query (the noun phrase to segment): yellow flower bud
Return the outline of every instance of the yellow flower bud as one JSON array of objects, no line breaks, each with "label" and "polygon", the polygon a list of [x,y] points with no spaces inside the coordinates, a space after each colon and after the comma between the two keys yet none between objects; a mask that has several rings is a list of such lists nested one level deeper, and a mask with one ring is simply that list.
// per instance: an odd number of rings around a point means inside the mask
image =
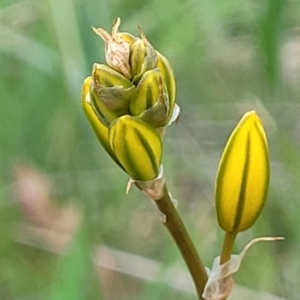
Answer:
[{"label": "yellow flower bud", "polygon": [[107,125],[113,120],[122,115],[129,113],[129,105],[135,89],[134,85],[126,78],[122,75],[109,67],[105,65],[99,64],[94,64],[93,69],[92,76],[93,80],[90,87],[91,97],[91,102],[100,117],[102,122]]},{"label": "yellow flower bud", "polygon": [[118,72],[107,66],[103,64],[99,64],[95,63],[93,66],[92,75],[93,79],[96,84],[102,85],[106,87],[110,87],[121,86],[125,88],[129,88],[133,86],[133,85],[128,79]]},{"label": "yellow flower bud", "polygon": [[144,121],[156,128],[164,127],[167,123],[169,111],[169,102],[167,89],[161,74],[160,70],[156,68],[156,69],[145,72],[137,87],[130,103],[130,112],[133,116],[137,116]]},{"label": "yellow flower bud", "polygon": [[168,121],[171,118],[175,104],[176,96],[176,86],[174,74],[173,69],[170,63],[167,59],[167,58],[158,52],[157,53],[158,60],[157,63],[157,67],[161,72],[163,78],[167,88],[169,101],[169,106]]},{"label": "yellow flower bud", "polygon": [[91,105],[90,100],[90,86],[92,82],[92,77],[87,77],[84,81],[82,88],[81,102],[82,104],[83,110],[98,139],[103,147],[106,151],[117,164],[121,166],[118,160],[112,150],[109,142],[108,133],[108,128],[102,124]]},{"label": "yellow flower bud", "polygon": [[258,217],[264,205],[266,198],[269,180],[269,161],[267,141],[264,129],[260,120],[254,111],[250,111],[244,115],[234,130],[229,138],[221,158],[217,175],[216,184],[216,209],[219,224],[224,231],[236,233],[243,231],[251,227]]},{"label": "yellow flower bud", "polygon": [[109,136],[110,144],[118,160],[132,179],[142,181],[147,181],[155,179],[158,176],[162,157],[162,142],[160,137],[156,130],[143,121],[127,115],[119,118],[112,123],[109,130]]},{"label": "yellow flower bud", "polygon": [[142,69],[142,66],[144,62],[146,55],[146,47],[144,43],[141,39],[138,39],[134,42],[133,42],[130,48],[130,59],[132,70],[132,72],[134,76],[140,74]]},{"label": "yellow flower bud", "polygon": [[136,41],[131,44],[130,51],[130,64],[132,68],[133,80],[132,78],[133,83],[138,84],[139,81],[144,73],[149,70],[156,68],[157,64],[157,53],[153,47],[147,39],[141,28],[139,27],[141,39],[136,39]]}]

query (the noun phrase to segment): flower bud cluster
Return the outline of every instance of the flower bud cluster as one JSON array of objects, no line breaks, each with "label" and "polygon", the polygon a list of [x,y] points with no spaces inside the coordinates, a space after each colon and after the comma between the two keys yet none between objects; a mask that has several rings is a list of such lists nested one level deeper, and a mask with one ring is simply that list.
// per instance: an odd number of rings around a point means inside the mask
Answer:
[{"label": "flower bud cluster", "polygon": [[[93,28],[94,32],[104,40],[106,64],[94,63],[91,76],[85,79],[82,90],[82,102],[83,108],[100,142],[111,157],[130,175],[132,179],[146,181],[155,179],[159,173],[162,157],[162,129],[178,117],[174,114],[176,89],[173,70],[168,60],[153,48],[140,27],[140,38],[125,32],[119,32],[120,21],[119,17],[113,25],[111,34],[100,28]],[[175,109],[177,115],[180,109]]]}]

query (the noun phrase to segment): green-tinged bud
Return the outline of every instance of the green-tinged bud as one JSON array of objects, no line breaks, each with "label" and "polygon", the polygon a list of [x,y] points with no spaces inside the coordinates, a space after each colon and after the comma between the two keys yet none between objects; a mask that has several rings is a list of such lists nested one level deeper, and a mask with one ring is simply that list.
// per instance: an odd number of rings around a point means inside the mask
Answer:
[{"label": "green-tinged bud", "polygon": [[122,75],[109,67],[105,65],[99,64],[94,64],[92,75],[93,80],[90,87],[91,97],[91,101],[93,106],[97,112],[102,122],[107,125],[113,120],[122,115],[129,113],[129,109],[130,101],[134,93],[135,88],[133,84],[126,78]]},{"label": "green-tinged bud", "polygon": [[92,77],[89,77],[85,79],[82,88],[81,101],[83,109],[89,122],[93,129],[98,139],[103,147],[106,151],[117,164],[121,166],[112,150],[109,142],[108,133],[108,128],[101,123],[90,102],[91,95],[90,94],[90,87],[92,83]]},{"label": "green-tinged bud", "polygon": [[129,88],[133,86],[132,82],[118,72],[114,70],[108,66],[103,64],[99,64],[95,63],[93,66],[92,75],[95,84],[99,84],[104,86],[109,87],[121,86],[125,88]]},{"label": "green-tinged bud", "polygon": [[221,158],[216,183],[216,207],[219,224],[224,231],[235,233],[243,231],[251,227],[258,217],[264,205],[266,198],[269,180],[269,161],[267,141],[266,136],[261,121],[254,111],[250,111],[244,115],[234,130],[229,138]]},{"label": "green-tinged bud", "polygon": [[141,73],[142,68],[146,55],[146,47],[144,43],[141,39],[138,39],[134,42],[133,42],[130,48],[130,59],[133,76],[137,75]]},{"label": "green-tinged bud", "polygon": [[144,72],[154,69],[157,65],[157,54],[154,48],[149,42],[146,37],[141,28],[139,27],[141,38],[132,43],[130,50],[130,62],[132,70],[133,77],[132,81],[137,85]]},{"label": "green-tinged bud", "polygon": [[113,122],[109,130],[109,138],[111,147],[122,166],[132,179],[142,181],[147,181],[155,179],[158,176],[162,157],[162,142],[160,137],[156,130],[154,129],[146,123],[140,120],[130,116],[123,116]]},{"label": "green-tinged bud", "polygon": [[167,90],[160,70],[156,68],[156,69],[149,71],[145,72],[136,89],[131,101],[130,106],[130,113],[134,116],[140,116],[142,119],[156,128],[165,126],[167,121],[169,109],[169,103]]},{"label": "green-tinged bud", "polygon": [[162,55],[158,52],[157,53],[158,60],[157,63],[157,67],[161,72],[163,78],[167,88],[169,101],[169,110],[168,121],[171,118],[175,104],[176,96],[176,86],[174,74],[172,67],[169,61]]},{"label": "green-tinged bud", "polygon": [[130,47],[131,45],[137,38],[130,34],[131,33],[123,32],[119,32],[118,35],[123,41],[129,44]]},{"label": "green-tinged bud", "polygon": [[151,44],[147,39],[141,27],[139,27],[140,34],[141,38],[145,45],[147,51],[144,63],[142,67],[142,73],[148,70],[150,70],[156,67],[157,65],[157,53],[154,48]]},{"label": "green-tinged bud", "polygon": [[122,38],[122,34],[118,32],[121,21],[118,17],[112,28],[112,33],[111,35],[101,28],[93,28],[94,32],[104,40],[105,44],[105,51],[106,61],[109,66],[115,70],[119,72],[129,79],[132,77],[131,70],[129,63],[130,51],[130,43],[127,43],[129,35],[123,35],[125,39]]}]

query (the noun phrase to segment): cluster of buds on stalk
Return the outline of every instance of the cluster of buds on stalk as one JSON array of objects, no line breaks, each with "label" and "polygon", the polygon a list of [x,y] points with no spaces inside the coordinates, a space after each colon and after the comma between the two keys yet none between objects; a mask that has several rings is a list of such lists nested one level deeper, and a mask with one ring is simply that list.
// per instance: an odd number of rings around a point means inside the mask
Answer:
[{"label": "cluster of buds on stalk", "polygon": [[82,90],[82,103],[84,111],[101,144],[114,161],[135,181],[152,181],[160,174],[162,157],[162,137],[166,126],[170,124],[178,117],[179,109],[175,102],[175,96],[176,90],[173,70],[168,60],[154,48],[147,39],[141,28],[139,26],[140,37],[136,37],[126,32],[118,32],[121,21],[119,17],[113,25],[111,34],[100,28],[93,28],[94,32],[104,40],[106,64],[94,63],[91,76],[85,79]]}]

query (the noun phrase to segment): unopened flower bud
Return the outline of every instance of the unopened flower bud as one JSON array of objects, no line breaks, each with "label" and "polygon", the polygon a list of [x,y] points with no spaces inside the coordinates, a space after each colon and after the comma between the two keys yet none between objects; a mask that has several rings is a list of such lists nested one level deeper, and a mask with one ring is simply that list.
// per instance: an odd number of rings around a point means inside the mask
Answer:
[{"label": "unopened flower bud", "polygon": [[168,92],[169,106],[168,121],[172,116],[173,110],[175,105],[176,95],[176,86],[174,74],[173,69],[168,59],[158,52],[157,51],[157,56],[158,60],[157,63],[157,67],[161,72],[163,78]]},{"label": "unopened flower bud", "polygon": [[146,47],[144,43],[141,39],[138,39],[134,42],[133,42],[130,48],[130,59],[133,76],[137,75],[141,73],[142,68],[146,55]]},{"label": "unopened flower bud", "polygon": [[157,64],[157,54],[155,50],[148,40],[140,27],[139,27],[141,38],[132,43],[130,49],[130,63],[132,68],[133,78],[133,83],[138,84],[139,81],[144,73],[149,70],[156,68]]},{"label": "unopened flower bud", "polygon": [[135,88],[133,84],[126,78],[122,75],[109,67],[105,65],[99,64],[94,64],[92,75],[93,80],[90,87],[91,96],[91,100],[92,104],[99,115],[103,123],[108,124],[113,120],[120,116],[124,115],[129,113],[129,108],[131,99],[134,93]]},{"label": "unopened flower bud", "polygon": [[85,79],[85,80],[82,87],[82,96],[81,101],[83,110],[99,141],[103,147],[106,151],[117,164],[121,166],[112,150],[109,142],[108,133],[108,128],[102,124],[94,110],[91,104],[90,86],[92,81],[92,77],[89,77]]},{"label": "unopened flower bud", "polygon": [[157,128],[165,126],[168,118],[169,106],[169,102],[167,89],[162,76],[160,70],[156,68],[156,69],[145,72],[136,89],[131,101],[130,106],[130,111],[133,116],[139,116],[145,121],[150,124],[154,127]]},{"label": "unopened flower bud", "polygon": [[220,162],[216,183],[216,209],[219,224],[224,231],[236,233],[243,231],[251,227],[258,217],[264,205],[266,198],[269,180],[269,162],[268,149],[266,137],[261,121],[254,111],[250,111],[244,115],[230,136],[227,143]]},{"label": "unopened flower bud", "polygon": [[113,122],[109,130],[109,134],[110,144],[118,160],[132,179],[140,181],[147,181],[155,179],[159,173],[162,156],[162,141],[157,131],[146,123],[133,117],[127,116],[123,116]]}]

